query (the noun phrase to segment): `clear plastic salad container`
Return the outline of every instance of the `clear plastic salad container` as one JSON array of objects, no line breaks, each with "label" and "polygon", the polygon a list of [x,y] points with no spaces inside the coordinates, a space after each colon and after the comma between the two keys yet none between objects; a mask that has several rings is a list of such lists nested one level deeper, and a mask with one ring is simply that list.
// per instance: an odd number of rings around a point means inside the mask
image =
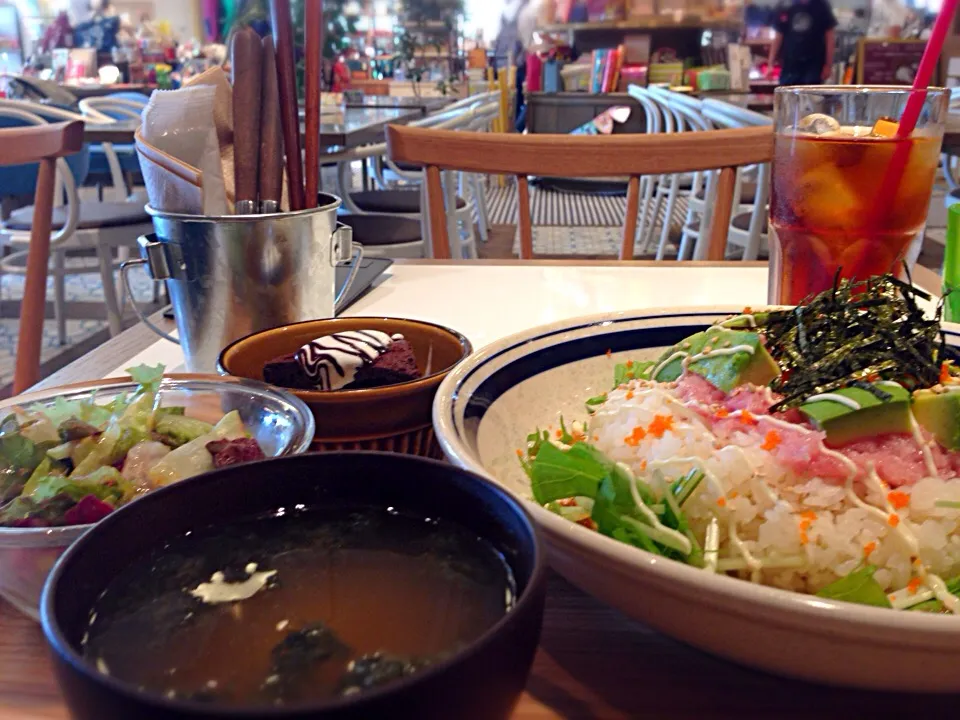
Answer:
[{"label": "clear plastic salad container", "polygon": [[[230,411],[237,410],[247,430],[258,443],[267,457],[299,454],[308,450],[314,434],[314,418],[307,406],[292,394],[255,381],[237,378],[196,375],[173,375],[164,377],[159,386],[160,407],[184,406],[186,415],[213,423]],[[50,527],[0,527],[0,595],[26,614],[37,620],[39,599],[48,573],[61,553],[93,525],[83,525]],[[27,410],[41,406],[53,406],[55,402],[93,400],[98,404],[105,404],[122,394],[131,394],[139,387],[136,382],[110,379],[63,386],[21,395],[0,403],[0,419],[15,406]]]}]

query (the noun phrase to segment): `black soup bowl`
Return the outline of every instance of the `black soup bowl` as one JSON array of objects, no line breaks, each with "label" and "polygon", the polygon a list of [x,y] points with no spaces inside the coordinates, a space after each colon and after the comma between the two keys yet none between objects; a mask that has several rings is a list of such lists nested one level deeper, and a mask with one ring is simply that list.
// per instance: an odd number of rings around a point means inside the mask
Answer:
[{"label": "black soup bowl", "polygon": [[[108,516],[71,546],[51,572],[41,602],[42,628],[53,652],[57,677],[71,714],[81,720],[139,720],[268,718],[286,720],[398,717],[490,720],[508,715],[524,688],[539,639],[545,592],[545,558],[534,525],[519,502],[476,474],[436,461],[396,454],[365,452],[337,452],[281,458],[223,468],[156,491]],[[510,609],[476,639],[420,671],[389,684],[345,697],[290,705],[248,707],[169,698],[158,692],[144,691],[99,670],[80,651],[94,605],[111,582],[138,561],[185,533],[275,513],[299,505],[330,510],[338,506],[390,508],[454,523],[488,542],[502,556],[514,575],[516,600]]]}]

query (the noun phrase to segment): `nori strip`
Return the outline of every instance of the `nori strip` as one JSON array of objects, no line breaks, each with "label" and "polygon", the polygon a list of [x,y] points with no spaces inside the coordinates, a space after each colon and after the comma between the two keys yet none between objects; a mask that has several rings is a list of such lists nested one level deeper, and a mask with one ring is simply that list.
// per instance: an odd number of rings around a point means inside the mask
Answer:
[{"label": "nori strip", "polygon": [[909,390],[934,386],[939,383],[941,363],[948,357],[941,326],[942,299],[932,319],[925,316],[917,301],[930,299],[929,295],[891,275],[883,275],[860,281],[838,280],[832,288],[809,299],[794,309],[770,312],[757,319],[765,335],[767,349],[780,365],[783,374],[771,383],[771,388],[785,397],[770,410],[781,410],[799,405],[809,396],[855,385],[880,396],[883,391],[869,384],[879,379],[897,381]]}]

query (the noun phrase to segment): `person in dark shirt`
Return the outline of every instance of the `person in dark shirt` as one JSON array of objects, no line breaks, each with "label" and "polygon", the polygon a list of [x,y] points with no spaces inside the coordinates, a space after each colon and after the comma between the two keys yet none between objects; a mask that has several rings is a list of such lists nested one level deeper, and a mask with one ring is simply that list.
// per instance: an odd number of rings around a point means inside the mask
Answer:
[{"label": "person in dark shirt", "polygon": [[834,44],[834,32],[837,22],[827,0],[794,0],[792,4],[779,12],[775,26],[776,34],[770,50],[769,64],[771,68],[779,54],[782,68],[780,79],[780,85],[819,84],[830,76],[833,62]]}]

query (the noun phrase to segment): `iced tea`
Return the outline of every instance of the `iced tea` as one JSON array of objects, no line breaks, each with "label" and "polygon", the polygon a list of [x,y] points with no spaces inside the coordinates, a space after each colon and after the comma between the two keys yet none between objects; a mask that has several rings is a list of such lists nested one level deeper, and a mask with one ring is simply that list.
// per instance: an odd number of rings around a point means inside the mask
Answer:
[{"label": "iced tea", "polygon": [[[930,107],[910,138],[896,138],[897,121],[882,118],[882,114],[899,115],[898,96],[905,100],[908,90],[871,88],[826,89],[812,88],[786,88],[786,97],[779,96],[770,204],[771,302],[792,305],[831,286],[839,269],[841,278],[862,278],[890,272],[898,273],[914,239],[924,226],[939,158],[943,126],[939,110],[946,108],[937,90],[928,93]],[[899,182],[892,183],[890,177],[898,175],[899,166]]]}]

